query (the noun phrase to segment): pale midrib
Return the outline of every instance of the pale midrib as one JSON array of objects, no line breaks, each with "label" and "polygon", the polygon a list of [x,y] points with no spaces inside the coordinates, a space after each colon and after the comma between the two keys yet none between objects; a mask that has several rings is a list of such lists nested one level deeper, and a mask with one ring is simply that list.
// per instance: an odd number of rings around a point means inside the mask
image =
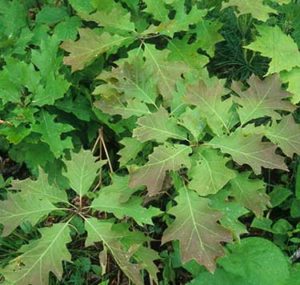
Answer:
[{"label": "pale midrib", "polygon": [[[59,232],[56,236],[51,242],[50,244],[46,249],[40,256],[26,272],[18,279],[14,282],[16,283],[21,280],[32,271],[32,270],[36,265],[37,263],[41,261],[42,263],[42,259],[53,245],[64,230],[68,224],[70,222],[66,222],[68,223],[65,223],[61,230]],[[41,279],[40,281],[42,281]],[[41,275],[41,272],[40,273]]]}]

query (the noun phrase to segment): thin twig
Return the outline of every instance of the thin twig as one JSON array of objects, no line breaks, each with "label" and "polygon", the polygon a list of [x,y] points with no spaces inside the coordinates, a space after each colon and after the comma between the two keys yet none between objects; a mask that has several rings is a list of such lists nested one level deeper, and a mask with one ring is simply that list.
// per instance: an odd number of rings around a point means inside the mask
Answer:
[{"label": "thin twig", "polygon": [[108,163],[110,170],[111,173],[114,173],[111,162],[108,152],[104,139],[103,130],[101,127],[100,139],[102,143],[105,154],[108,161]]}]

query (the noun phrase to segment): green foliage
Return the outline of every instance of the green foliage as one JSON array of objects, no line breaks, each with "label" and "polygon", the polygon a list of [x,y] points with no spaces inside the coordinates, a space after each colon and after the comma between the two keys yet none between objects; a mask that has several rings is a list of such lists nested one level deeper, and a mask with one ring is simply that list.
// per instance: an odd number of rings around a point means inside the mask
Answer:
[{"label": "green foliage", "polygon": [[0,0],[0,159],[0,169],[4,176],[0,180],[0,222],[1,226],[0,251],[0,284],[105,284],[129,280],[134,284],[273,284],[277,285],[296,284],[300,269],[288,262],[288,257],[299,248],[299,189],[300,119],[296,104],[300,102],[298,77],[300,68],[299,45],[300,24],[294,13],[299,7],[293,1],[250,1],[144,0],[32,1]]}]

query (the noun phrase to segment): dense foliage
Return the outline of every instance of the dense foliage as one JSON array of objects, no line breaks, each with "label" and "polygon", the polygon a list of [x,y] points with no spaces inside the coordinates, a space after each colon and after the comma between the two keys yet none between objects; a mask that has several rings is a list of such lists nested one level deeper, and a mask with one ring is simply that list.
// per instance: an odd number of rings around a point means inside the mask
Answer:
[{"label": "dense foliage", "polygon": [[297,105],[300,101],[300,3],[296,0],[102,0],[0,0],[0,149],[1,153],[0,200],[0,284],[34,285],[61,284],[103,284],[286,285],[300,285],[300,269],[298,265],[300,236],[300,173],[297,169],[300,151],[300,117]]}]

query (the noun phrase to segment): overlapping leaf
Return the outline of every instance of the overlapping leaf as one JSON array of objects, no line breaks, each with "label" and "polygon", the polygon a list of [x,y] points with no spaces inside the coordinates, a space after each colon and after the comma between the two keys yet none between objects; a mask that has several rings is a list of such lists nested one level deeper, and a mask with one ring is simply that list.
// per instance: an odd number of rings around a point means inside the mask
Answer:
[{"label": "overlapping leaf", "polygon": [[217,223],[221,218],[222,215],[218,211],[211,209],[208,205],[209,201],[208,199],[199,197],[196,193],[185,188],[181,188],[179,191],[179,195],[176,199],[177,205],[168,212],[176,217],[174,221],[163,234],[162,242],[165,243],[174,240],[179,240],[181,256],[183,263],[193,259],[206,267],[210,271],[214,271],[216,267],[215,260],[218,257],[224,254],[223,248],[220,242],[227,242],[231,240],[231,233]]},{"label": "overlapping leaf", "polygon": [[233,133],[229,136],[217,137],[213,138],[208,144],[214,148],[220,148],[223,153],[227,153],[231,155],[234,161],[241,165],[247,164],[250,165],[253,170],[256,174],[261,174],[261,168],[263,167],[271,169],[277,169],[288,170],[284,162],[284,158],[276,154],[275,155],[276,146],[271,143],[267,142],[262,142],[262,136],[257,134],[249,135],[248,136],[243,134],[242,130],[239,129]]},{"label": "overlapping leaf", "polygon": [[284,70],[290,71],[294,67],[300,66],[300,53],[296,44],[290,36],[285,34],[278,26],[259,25],[257,28],[259,35],[254,42],[244,47],[246,48],[258,52],[262,55],[271,59],[269,67],[268,74],[278,73]]},{"label": "overlapping leaf", "polygon": [[212,80],[213,81],[206,83],[200,80],[198,84],[188,86],[186,94],[184,98],[185,101],[190,104],[196,106],[196,107],[206,119],[207,123],[216,135],[221,136],[225,132],[229,133],[232,126],[236,123],[236,119],[232,105],[233,103],[231,98],[223,101],[221,97],[227,93],[225,89],[222,81]]},{"label": "overlapping leaf", "polygon": [[64,176],[68,178],[70,186],[80,197],[86,195],[95,180],[98,172],[101,167],[106,161],[96,161],[97,158],[94,157],[91,151],[81,149],[80,152],[72,154],[71,160],[65,160],[64,162],[66,166],[66,170],[64,172]]},{"label": "overlapping leaf", "polygon": [[55,115],[52,115],[46,111],[42,110],[40,113],[39,124],[33,125],[33,130],[41,135],[41,141],[42,141],[49,145],[50,149],[57,158],[64,153],[62,152],[66,149],[71,149],[73,146],[72,141],[70,137],[63,139],[61,137],[62,134],[73,130],[72,125],[55,122]]},{"label": "overlapping leaf", "polygon": [[246,14],[250,14],[255,18],[262,21],[266,21],[269,17],[269,13],[277,14],[276,10],[266,5],[264,5],[263,0],[258,0],[254,1],[248,0],[241,1],[235,0],[229,0],[229,2],[224,2],[222,6],[223,9],[232,6],[237,7],[239,16],[240,15]]},{"label": "overlapping leaf", "polygon": [[201,196],[206,196],[210,194],[215,194],[227,184],[231,179],[235,177],[234,171],[225,166],[228,161],[221,153],[220,155],[217,150],[206,148],[202,148],[197,151],[196,165],[192,167],[188,174],[191,178],[191,182],[189,184],[189,188],[194,190]]},{"label": "overlapping leaf", "polygon": [[265,185],[263,181],[258,179],[249,179],[249,172],[247,172],[238,174],[230,183],[231,185],[231,194],[235,199],[238,202],[245,207],[249,209],[254,212],[258,216],[263,216],[263,211],[267,209],[267,205],[269,205],[269,199],[268,195],[264,192],[265,188]]},{"label": "overlapping leaf", "polygon": [[176,145],[164,144],[166,145],[161,145],[155,148],[153,152],[149,157],[149,161],[143,166],[130,169],[130,176],[129,187],[137,187],[141,185],[146,185],[149,196],[153,196],[158,194],[161,191],[166,174],[166,171],[176,171],[180,169],[184,166],[186,167],[190,167],[190,160],[189,155],[192,151],[190,147],[183,145]]},{"label": "overlapping leaf", "polygon": [[177,139],[182,140],[186,140],[187,136],[185,130],[181,127],[177,125],[176,119],[170,117],[168,112],[164,108],[160,108],[157,112],[139,118],[137,122],[138,127],[134,129],[133,133],[133,137],[137,138],[139,141],[144,142],[151,140],[155,140],[161,143],[165,141],[169,138]]},{"label": "overlapping leaf", "polygon": [[292,115],[288,115],[283,118],[279,124],[275,123],[270,127],[266,129],[265,134],[273,143],[278,145],[287,156],[292,157],[294,153],[299,155],[300,151],[300,125],[296,123]]},{"label": "overlapping leaf", "polygon": [[121,269],[128,277],[135,284],[139,285],[143,285],[144,283],[140,273],[141,268],[142,269],[141,265],[130,262],[130,257],[131,259],[133,253],[127,252],[124,249],[120,241],[121,238],[125,236],[124,232],[114,231],[113,228],[113,223],[108,221],[100,221],[94,218],[86,219],[86,228],[88,235],[86,242],[87,246],[92,244],[96,242],[102,241],[109,250],[113,256],[115,260]]},{"label": "overlapping leaf", "polygon": [[66,41],[60,46],[71,54],[64,58],[64,63],[71,66],[73,72],[83,69],[86,65],[91,63],[93,61],[99,56],[103,54],[108,51],[112,52],[111,51],[120,46],[124,43],[127,38],[121,37],[123,36],[113,35],[113,36],[106,32],[100,34],[95,31],[88,28],[79,30],[80,39],[76,42],[70,41]]},{"label": "overlapping leaf", "polygon": [[287,92],[283,90],[282,91],[280,79],[277,75],[275,75],[268,77],[263,81],[258,78],[253,76],[248,80],[249,88],[245,90],[237,83],[232,84],[232,89],[240,96],[234,99],[241,107],[237,109],[242,125],[254,119],[262,118],[268,116],[274,119],[279,119],[281,118],[280,114],[275,111],[282,110],[289,111],[293,111],[295,108],[291,103],[286,100],[291,95]]},{"label": "overlapping leaf", "polygon": [[[98,197],[92,202],[91,208],[98,210],[113,213],[119,220],[126,216],[131,217],[140,225],[147,224],[153,224],[152,219],[155,216],[161,214],[161,211],[157,208],[152,207],[146,208],[142,206],[142,198],[137,196],[130,197],[132,193],[132,189],[128,188],[128,177],[122,177],[114,176],[112,185],[100,189]],[[125,195],[129,196],[126,201],[122,201]]]},{"label": "overlapping leaf", "polygon": [[7,200],[1,201],[0,206],[0,223],[4,225],[4,228],[2,233],[4,236],[8,235],[19,225],[24,222],[29,222],[34,225],[43,217],[47,216],[51,212],[57,209],[54,205],[47,200],[42,193],[24,193],[20,192],[15,194],[11,193],[8,194]]},{"label": "overlapping leaf", "polygon": [[40,229],[41,234],[41,238],[21,247],[20,251],[22,254],[11,260],[7,266],[1,272],[5,277],[7,284],[24,285],[35,285],[48,284],[49,276],[49,272],[54,273],[60,280],[63,273],[62,261],[67,261],[71,262],[71,255],[65,245],[71,241],[67,222],[64,224],[60,223],[52,226],[52,227]]}]

